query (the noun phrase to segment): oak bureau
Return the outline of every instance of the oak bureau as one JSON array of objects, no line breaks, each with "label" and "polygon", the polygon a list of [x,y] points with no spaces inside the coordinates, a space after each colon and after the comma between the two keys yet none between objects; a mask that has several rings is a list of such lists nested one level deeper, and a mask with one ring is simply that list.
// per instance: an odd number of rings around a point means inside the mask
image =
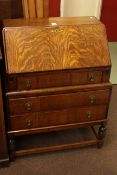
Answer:
[{"label": "oak bureau", "polygon": [[[48,151],[80,147],[97,144],[101,148],[105,134],[109,104],[112,86],[108,79],[110,78],[111,62],[108,47],[108,42],[104,25],[94,17],[70,17],[68,18],[62,18],[32,19],[28,20],[24,19],[4,20],[4,25],[3,32],[6,74],[5,78],[6,84],[6,90],[5,94],[6,98],[7,118],[7,132],[9,147],[9,154],[11,159],[14,159],[14,157],[32,153],[44,152]],[[14,137],[24,135],[55,131],[73,128],[78,128],[80,127],[91,127],[97,139],[93,140],[80,142],[53,146],[49,147],[41,147],[33,149],[15,151],[15,146]],[[95,125],[99,125],[99,129],[98,134],[95,130]]]}]

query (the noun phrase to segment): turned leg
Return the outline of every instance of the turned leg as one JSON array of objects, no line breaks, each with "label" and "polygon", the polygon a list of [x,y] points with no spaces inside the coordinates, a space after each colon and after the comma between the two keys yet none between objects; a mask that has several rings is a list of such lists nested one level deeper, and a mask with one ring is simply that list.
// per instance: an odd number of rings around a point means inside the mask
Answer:
[{"label": "turned leg", "polygon": [[98,135],[98,143],[97,144],[98,148],[101,148],[103,145],[103,141],[106,134],[106,127],[103,123],[99,128]]},{"label": "turned leg", "polygon": [[14,161],[15,157],[15,142],[13,136],[9,136],[8,142],[9,146],[9,157],[11,161]]}]

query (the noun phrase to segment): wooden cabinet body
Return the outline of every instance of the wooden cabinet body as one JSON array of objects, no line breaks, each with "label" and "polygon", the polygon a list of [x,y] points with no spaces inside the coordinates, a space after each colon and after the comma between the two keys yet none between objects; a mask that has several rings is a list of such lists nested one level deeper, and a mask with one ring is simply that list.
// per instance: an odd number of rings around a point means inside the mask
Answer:
[{"label": "wooden cabinet body", "polygon": [[[104,25],[95,18],[93,17],[81,17],[77,18],[58,18],[38,19],[24,20],[26,19],[12,20],[5,20],[3,32],[6,66],[6,96],[8,125],[7,132],[9,139],[10,147],[9,145],[10,155],[12,158],[16,155],[20,155],[29,153],[42,152],[45,150],[54,150],[95,144],[102,145],[103,139],[105,134],[108,110],[111,91],[111,83],[109,82],[111,65],[108,48],[108,44]],[[34,150],[14,152],[12,148],[14,143],[12,138],[15,136],[57,130],[70,128],[91,126],[92,127],[96,125],[100,125],[99,132],[95,142],[93,140],[92,142],[68,145],[64,145],[57,147],[47,148],[43,150],[38,149]]]},{"label": "wooden cabinet body", "polygon": [[7,145],[6,134],[5,123],[4,114],[3,101],[2,94],[1,79],[1,75],[0,78],[0,166],[4,166],[5,164],[5,167],[8,163],[9,159]]}]

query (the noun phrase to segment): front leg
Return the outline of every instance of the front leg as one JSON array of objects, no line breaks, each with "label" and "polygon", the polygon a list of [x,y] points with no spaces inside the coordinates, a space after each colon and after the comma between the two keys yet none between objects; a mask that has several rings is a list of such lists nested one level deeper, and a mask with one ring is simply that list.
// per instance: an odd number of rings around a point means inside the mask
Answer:
[{"label": "front leg", "polygon": [[98,148],[101,148],[103,145],[103,141],[106,134],[106,127],[103,123],[99,128],[98,135],[98,143],[97,144]]},{"label": "front leg", "polygon": [[8,136],[8,140],[9,148],[9,157],[11,161],[14,161],[15,157],[15,141],[13,136]]}]

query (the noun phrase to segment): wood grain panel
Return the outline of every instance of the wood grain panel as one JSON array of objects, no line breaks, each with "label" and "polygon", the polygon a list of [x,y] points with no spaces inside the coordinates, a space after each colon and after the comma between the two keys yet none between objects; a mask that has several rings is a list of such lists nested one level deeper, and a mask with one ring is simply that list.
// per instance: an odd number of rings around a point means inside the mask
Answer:
[{"label": "wood grain panel", "polygon": [[[109,99],[110,90],[103,90],[101,91],[92,91],[84,92],[72,93],[66,94],[52,95],[40,97],[40,109],[44,111],[51,110],[55,110],[59,109],[70,108],[82,106],[90,106],[102,104],[107,104]],[[91,98],[94,98],[92,101]]]},{"label": "wood grain panel", "polygon": [[[18,76],[17,79],[17,90],[26,90],[42,88],[57,87],[75,85],[88,84],[101,83],[102,75],[102,71],[83,71],[79,71],[75,70],[73,71],[63,71],[55,72],[41,73],[34,75],[28,75]],[[90,78],[91,73],[93,75],[94,79],[93,83]],[[12,78],[10,84],[10,78],[8,84],[10,85],[11,83],[11,88],[13,88],[12,85]],[[30,84],[28,87],[28,82],[30,82]],[[9,89],[9,91],[11,90],[13,89]],[[15,86],[15,81],[14,84]]]},{"label": "wood grain panel", "polygon": [[[101,83],[105,83],[109,82],[110,72],[110,67],[106,68],[100,68],[90,69],[68,70],[43,72],[19,74],[12,75],[14,74],[8,75],[6,85],[6,90],[10,92],[20,90],[28,90],[44,88],[52,88],[57,87],[70,86],[75,85],[73,86],[80,85],[92,84]],[[91,76],[92,74],[94,78],[93,80],[95,81],[92,81]]]},{"label": "wood grain panel", "polygon": [[52,21],[53,22],[58,24],[59,25],[74,25],[89,24],[100,24],[100,21],[99,21],[94,17],[89,18],[91,17],[52,17],[50,18],[39,18],[27,19],[23,18],[19,19],[5,19],[3,22],[4,27],[13,27],[34,26],[51,26]]},{"label": "wood grain panel", "polygon": [[[60,110],[66,108],[70,108],[82,106],[86,106],[103,104],[107,104],[109,99],[110,90],[101,90],[99,91],[80,92],[75,93],[63,94],[56,95],[42,96],[33,97],[25,98],[9,99],[9,109],[10,115],[13,115],[22,113],[26,113],[42,111],[56,110]],[[31,105],[29,110],[27,104]]]},{"label": "wood grain panel", "polygon": [[100,24],[96,24],[90,25],[87,24],[83,25],[64,26],[50,27],[37,27],[31,26],[33,27],[8,28],[4,29],[5,37],[6,51],[7,57],[6,56],[7,69],[7,73],[11,73],[32,72],[39,71],[58,70],[65,69],[72,69],[77,68],[107,66],[111,64],[110,61],[107,41],[105,32],[105,28]]},{"label": "wood grain panel", "polygon": [[110,83],[103,83],[101,84],[90,84],[86,85],[70,86],[59,87],[40,89],[31,90],[27,91],[28,90],[19,91],[7,92],[6,95],[10,100],[10,98],[13,99],[17,98],[32,97],[32,96],[35,97],[40,96],[51,95],[71,93],[73,93],[77,92],[82,91],[84,92],[89,91],[104,90],[109,89],[111,90],[112,88],[112,84]]},{"label": "wood grain panel", "polygon": [[[96,120],[104,119],[105,117],[106,106],[98,106],[98,109],[97,106],[93,107],[91,107],[77,108],[69,109],[58,111],[53,112],[49,111],[51,112],[46,112],[39,115],[39,124],[40,128],[42,126],[50,126],[62,124],[74,123],[83,122],[91,121]],[[89,112],[89,110],[92,114],[92,116],[89,120],[87,117],[87,112]]]},{"label": "wood grain panel", "polygon": [[[104,119],[106,114],[106,106],[104,105],[102,106],[100,106],[77,108],[66,109],[58,111],[53,111],[38,113],[27,114],[14,116],[10,118],[10,129],[11,131],[15,130],[19,130],[33,128],[39,127],[54,126],[58,125],[71,124],[76,123],[93,121],[97,120]],[[28,120],[32,121],[32,125],[29,126],[27,123],[27,119]],[[87,112],[91,112],[91,118],[88,118],[87,116]]]}]

